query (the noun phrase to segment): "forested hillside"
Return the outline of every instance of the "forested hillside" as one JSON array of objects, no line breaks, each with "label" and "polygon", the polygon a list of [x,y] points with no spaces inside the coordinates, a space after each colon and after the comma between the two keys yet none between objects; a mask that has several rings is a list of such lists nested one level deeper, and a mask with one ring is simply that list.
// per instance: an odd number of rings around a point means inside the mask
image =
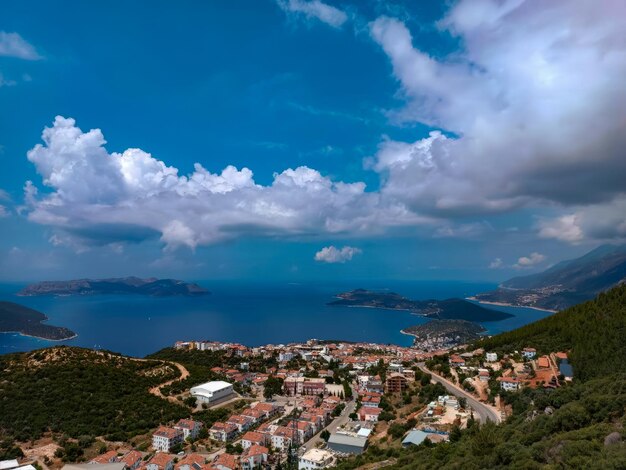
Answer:
[{"label": "forested hillside", "polygon": [[626,356],[626,285],[600,295],[597,299],[561,312],[525,327],[484,340],[480,344],[489,350],[508,351],[534,345],[541,353],[559,350],[569,350],[576,375],[575,381],[557,389],[525,389],[520,392],[504,394],[505,401],[513,405],[514,415],[501,425],[488,424],[483,426],[474,425],[457,436],[452,436],[452,442],[434,446],[427,443],[406,449],[371,446],[363,455],[343,461],[338,465],[338,469],[355,469],[370,463],[379,462],[378,468],[403,469],[527,469],[557,468],[596,469],[626,469],[626,430],[626,366],[623,361]]},{"label": "forested hillside", "polygon": [[162,422],[188,416],[188,409],[174,404],[150,394],[148,388],[180,375],[176,369],[159,361],[138,361],[112,353],[67,347],[55,347],[27,353],[0,355],[0,437],[22,441],[37,438],[48,431],[63,433],[71,437],[89,436],[106,436],[112,440],[124,440],[152,429]]},{"label": "forested hillside", "polygon": [[508,351],[525,347],[535,347],[539,353],[547,353],[562,350],[569,350],[576,378],[584,380],[617,372],[626,372],[626,299],[626,284],[601,294],[594,300],[570,308],[515,330],[482,340],[479,345],[489,350]]}]

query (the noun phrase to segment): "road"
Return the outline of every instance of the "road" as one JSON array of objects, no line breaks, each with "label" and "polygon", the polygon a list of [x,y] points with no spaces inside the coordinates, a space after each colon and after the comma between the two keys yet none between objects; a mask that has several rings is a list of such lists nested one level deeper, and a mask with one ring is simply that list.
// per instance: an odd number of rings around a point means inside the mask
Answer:
[{"label": "road", "polygon": [[[332,434],[341,426],[345,424],[350,420],[349,415],[355,411],[356,405],[356,399],[354,398],[351,401],[347,402],[345,407],[341,414],[332,421],[325,429],[329,431]],[[313,448],[322,440],[320,436],[322,430],[310,439],[302,446],[305,452]],[[356,393],[353,388],[353,398],[356,397]]]},{"label": "road", "polygon": [[480,402],[475,397],[451,382],[427,369],[423,364],[417,365],[422,371],[431,375],[432,376],[432,380],[443,385],[449,392],[457,396],[466,398],[467,402],[478,416],[481,423],[492,421],[496,423],[502,422],[501,413],[494,407]]}]

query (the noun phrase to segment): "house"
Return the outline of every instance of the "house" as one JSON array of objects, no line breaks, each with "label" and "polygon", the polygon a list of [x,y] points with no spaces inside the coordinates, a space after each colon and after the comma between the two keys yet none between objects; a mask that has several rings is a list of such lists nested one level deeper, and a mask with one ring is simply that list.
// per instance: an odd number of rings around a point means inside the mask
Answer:
[{"label": "house", "polygon": [[254,410],[258,410],[264,413],[266,418],[270,418],[280,412],[281,407],[275,405],[271,403],[267,403],[263,402],[265,403],[259,403],[254,406]]},{"label": "house", "polygon": [[235,425],[240,433],[243,432],[252,426],[254,422],[253,418],[248,417],[240,415],[232,415],[226,422],[226,424],[231,424]]},{"label": "house", "polygon": [[486,369],[479,369],[478,373],[479,379],[482,382],[488,382],[490,378],[490,374],[488,370]]},{"label": "house", "polygon": [[497,353],[493,352],[487,352],[486,355],[486,361],[489,362],[495,362],[498,360],[498,356]]},{"label": "house", "polygon": [[257,468],[261,468],[263,465],[267,463],[269,453],[269,449],[266,447],[258,445],[253,445],[242,453],[240,463],[243,470],[252,470]]},{"label": "house", "polygon": [[397,373],[392,373],[387,377],[386,382],[386,388],[388,393],[401,393],[405,391],[408,387],[408,381],[404,375]]},{"label": "house", "polygon": [[451,355],[449,359],[450,366],[453,367],[461,367],[465,366],[465,359],[458,355]]},{"label": "house", "polygon": [[196,398],[199,403],[214,403],[227,398],[234,394],[233,387],[230,383],[223,381],[212,381],[191,388],[190,391],[191,395]]},{"label": "house", "polygon": [[534,348],[524,348],[522,352],[522,354],[525,358],[529,359],[533,359],[536,355],[536,349]]},{"label": "house", "polygon": [[379,407],[381,401],[381,397],[375,396],[366,396],[361,400],[362,402],[362,406],[365,407]]},{"label": "house", "polygon": [[231,423],[215,422],[213,426],[209,430],[209,434],[212,439],[223,442],[226,442],[233,439],[237,435],[238,431],[238,427]]},{"label": "house", "polygon": [[303,454],[299,459],[298,470],[315,470],[324,468],[334,466],[336,460],[333,454],[329,451],[313,448]]},{"label": "house", "polygon": [[373,407],[361,407],[358,412],[359,416],[362,421],[378,422],[379,416],[383,411],[381,408]]},{"label": "house", "polygon": [[546,369],[550,367],[550,362],[548,356],[545,356],[545,355],[538,358],[536,363],[537,367],[542,369]]},{"label": "house", "polygon": [[198,435],[202,427],[202,423],[200,422],[189,419],[181,419],[174,427],[174,429],[182,430],[185,440],[190,437],[194,440]]},{"label": "house", "polygon": [[267,443],[267,439],[265,435],[259,432],[249,431],[242,436],[241,440],[241,444],[244,449],[248,449],[254,445],[263,446]]},{"label": "house", "polygon": [[124,463],[126,470],[136,470],[141,464],[143,460],[143,456],[140,452],[135,450],[132,450],[129,452],[120,459],[121,462]]},{"label": "house", "polygon": [[161,426],[152,434],[152,447],[156,450],[164,452],[169,452],[171,448],[183,443],[184,437],[182,430],[171,428],[165,426]]},{"label": "house", "polygon": [[519,379],[516,377],[501,377],[497,379],[500,383],[501,389],[507,391],[515,391],[519,390],[521,385]]},{"label": "house", "polygon": [[223,453],[218,456],[213,462],[213,466],[220,470],[235,470],[238,468],[236,456],[227,453]]},{"label": "house", "polygon": [[118,456],[116,451],[112,450],[111,450],[107,452],[106,452],[91,460],[90,463],[101,464],[105,464],[117,462],[119,461]]},{"label": "house", "polygon": [[274,449],[286,451],[291,444],[295,439],[296,435],[296,431],[290,428],[283,426],[278,426],[275,430],[271,435],[271,444]]},{"label": "house", "polygon": [[162,452],[157,452],[148,462],[145,470],[173,470],[174,459],[175,457],[174,455]]},{"label": "house", "polygon": [[244,410],[240,413],[240,415],[252,419],[254,424],[261,421],[266,418],[266,414],[262,411],[258,409],[252,408],[247,408]]},{"label": "house", "polygon": [[186,455],[179,460],[174,466],[174,470],[202,470],[202,467],[205,465],[206,461],[205,457],[199,454],[193,453]]}]

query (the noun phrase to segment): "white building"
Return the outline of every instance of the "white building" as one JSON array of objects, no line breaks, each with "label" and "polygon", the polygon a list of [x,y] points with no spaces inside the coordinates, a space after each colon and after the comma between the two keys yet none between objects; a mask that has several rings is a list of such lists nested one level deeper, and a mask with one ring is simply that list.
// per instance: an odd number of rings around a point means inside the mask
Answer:
[{"label": "white building", "polygon": [[190,438],[195,439],[198,435],[202,427],[202,423],[200,422],[189,419],[181,419],[174,427],[174,429],[177,429],[183,432],[184,439]]},{"label": "white building", "polygon": [[313,448],[304,453],[300,458],[298,469],[301,470],[312,470],[326,468],[334,465],[335,459],[331,452],[324,450]]},{"label": "white building", "polygon": [[486,361],[489,362],[496,362],[498,359],[497,353],[493,352],[487,352],[486,355]]},{"label": "white building", "polygon": [[184,438],[183,431],[163,426],[161,426],[153,433],[152,440],[152,447],[156,450],[165,452],[169,452],[171,448],[183,442]]},{"label": "white building", "polygon": [[522,354],[525,358],[529,359],[533,359],[536,355],[536,349],[532,348],[524,348],[522,352]]},{"label": "white building", "polygon": [[222,381],[212,381],[191,388],[190,392],[192,396],[196,398],[199,403],[213,403],[222,399],[234,393],[232,384]]}]

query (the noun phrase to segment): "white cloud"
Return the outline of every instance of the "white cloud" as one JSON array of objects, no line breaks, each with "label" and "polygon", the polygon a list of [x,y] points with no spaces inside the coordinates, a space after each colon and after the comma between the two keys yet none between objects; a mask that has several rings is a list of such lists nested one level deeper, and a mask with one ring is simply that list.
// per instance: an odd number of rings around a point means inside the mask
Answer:
[{"label": "white cloud", "polygon": [[530,268],[542,263],[546,258],[546,256],[537,252],[533,252],[528,256],[524,256],[519,258],[517,262],[514,266],[516,268]]},{"label": "white cloud", "polygon": [[550,219],[541,219],[538,225],[540,238],[551,238],[576,244],[588,240],[611,241],[620,241],[626,239],[626,197],[618,197],[610,202],[579,207],[575,207],[573,212]]},{"label": "white cloud", "polygon": [[378,193],[365,191],[365,184],[361,182],[349,183],[334,181],[315,170],[304,166],[275,173],[273,182],[267,186],[257,184],[250,169],[228,166],[220,173],[212,173],[196,163],[192,174],[180,175],[178,169],[170,166],[139,149],[129,149],[121,153],[108,153],[104,146],[105,140],[99,129],[82,132],[72,119],[56,117],[53,127],[43,130],[44,144],[35,146],[27,155],[51,191],[40,193],[30,181],[25,185],[25,209],[30,220],[63,230],[66,234],[58,239],[65,240],[68,235],[85,239],[85,243],[104,244],[159,236],[169,249],[181,246],[196,247],[252,233],[267,236],[317,236],[321,234],[349,235],[378,233],[390,227],[432,222],[415,214],[391,200],[383,200]]},{"label": "white cloud", "polygon": [[488,265],[489,269],[498,269],[503,267],[504,265],[503,260],[500,258],[496,258]]},{"label": "white cloud", "polygon": [[362,253],[361,249],[349,246],[345,246],[340,249],[332,245],[323,248],[315,254],[314,261],[329,263],[344,263],[351,260],[356,255]]},{"label": "white cloud", "polygon": [[616,0],[590,3],[584,0],[563,2],[460,0],[438,25],[459,38],[465,50],[440,60],[415,47],[410,31],[402,21],[382,16],[370,24],[370,36],[380,45],[389,58],[408,105],[389,114],[392,119],[402,122],[421,122],[450,131],[448,137],[438,131],[416,142],[382,141],[373,166],[387,177],[382,193],[403,201],[414,210],[449,216],[513,210],[523,205],[574,204],[595,204],[625,194],[626,159],[622,158],[626,140],[623,127],[626,105],[626,88],[622,85],[626,70],[626,3]]},{"label": "white cloud", "polygon": [[277,0],[277,4],[286,12],[290,14],[303,15],[308,19],[316,19],[335,28],[339,28],[347,21],[348,17],[344,11],[327,4],[319,0]]},{"label": "white cloud", "polygon": [[9,33],[4,31],[0,31],[0,56],[5,56],[14,57],[26,60],[36,60],[41,59],[41,57],[33,46],[26,41],[17,33]]}]

